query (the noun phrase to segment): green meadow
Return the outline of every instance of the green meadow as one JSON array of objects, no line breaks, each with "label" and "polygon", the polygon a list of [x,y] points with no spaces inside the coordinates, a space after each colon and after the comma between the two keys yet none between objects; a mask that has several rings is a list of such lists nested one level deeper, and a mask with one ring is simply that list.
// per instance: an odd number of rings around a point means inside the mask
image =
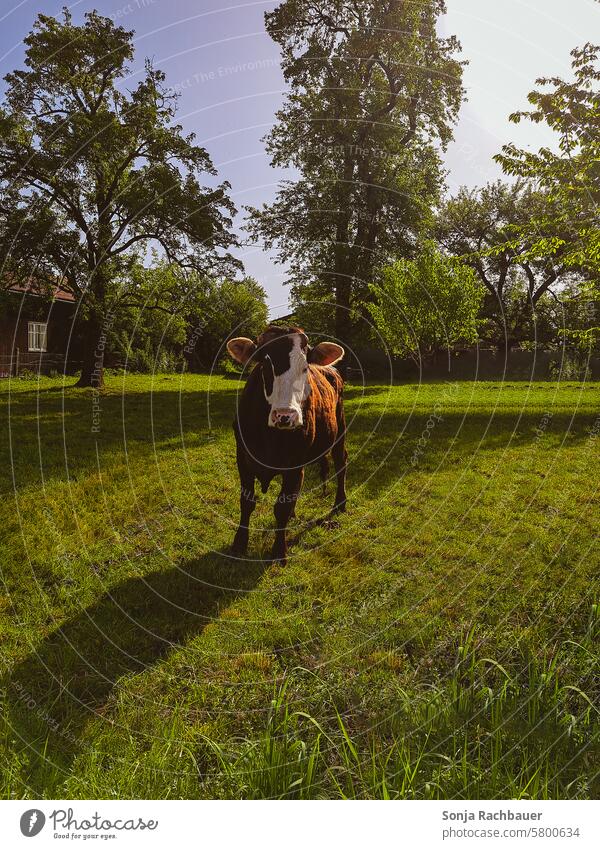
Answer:
[{"label": "green meadow", "polygon": [[600,384],[506,382],[346,386],[346,407],[349,432],[348,513],[332,518],[333,486],[323,495],[317,469],[309,469],[289,536],[291,545],[288,566],[269,562],[277,482],[258,500],[246,560],[228,554],[238,518],[239,489],[231,424],[240,385],[236,376],[185,375],[109,376],[105,393],[74,389],[60,378],[1,381],[0,646],[2,663],[0,777],[3,798],[590,798],[598,795],[598,633]]}]

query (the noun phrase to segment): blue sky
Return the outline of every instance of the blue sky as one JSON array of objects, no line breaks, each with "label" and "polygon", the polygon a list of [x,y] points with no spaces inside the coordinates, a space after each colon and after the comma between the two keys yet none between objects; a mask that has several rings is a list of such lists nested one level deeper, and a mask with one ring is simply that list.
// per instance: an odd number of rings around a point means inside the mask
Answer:
[{"label": "blue sky", "polygon": [[[84,0],[68,4],[78,20],[88,8],[94,8],[135,32],[136,58],[131,68],[134,83],[147,55],[167,74],[167,83],[181,92],[179,120],[210,153],[221,177],[231,182],[233,198],[238,208],[245,204],[257,205],[272,198],[282,173],[271,168],[261,140],[270,127],[284,92],[277,47],[264,32],[263,13],[278,3],[219,0]],[[441,31],[458,35],[463,45],[463,56],[471,64],[464,70],[468,97],[446,159],[449,190],[454,191],[460,184],[479,185],[500,175],[491,158],[508,139],[534,148],[551,140],[544,128],[526,123],[516,126],[508,124],[508,113],[526,105],[526,96],[538,76],[569,73],[569,50],[586,41],[600,41],[600,6],[591,0],[448,0],[448,14],[441,24]],[[22,65],[25,38],[40,8],[47,14],[59,14],[65,0],[4,0],[0,6],[0,76]],[[285,269],[275,265],[271,257],[255,245],[240,250],[247,272],[258,278],[268,291],[273,316],[286,311]]]}]

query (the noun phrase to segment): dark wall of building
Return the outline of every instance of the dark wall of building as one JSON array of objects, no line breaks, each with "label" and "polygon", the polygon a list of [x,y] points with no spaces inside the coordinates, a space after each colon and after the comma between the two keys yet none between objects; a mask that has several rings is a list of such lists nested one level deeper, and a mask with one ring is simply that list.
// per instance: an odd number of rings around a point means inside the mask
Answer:
[{"label": "dark wall of building", "polygon": [[[81,358],[78,339],[74,336],[70,339],[75,309],[73,302],[55,301],[50,304],[40,298],[20,294],[5,295],[0,303],[0,376],[14,375],[25,370],[46,373],[54,370],[71,372],[77,368]],[[47,352],[29,352],[28,324],[31,320],[47,323]]]},{"label": "dark wall of building", "polygon": [[[367,350],[357,353],[357,361],[351,363],[349,378],[354,381],[361,380],[361,367],[367,379],[389,379],[390,373],[395,381],[436,380],[534,380],[539,381],[561,379],[574,379],[572,361],[561,352],[513,350],[503,351],[476,349],[442,354],[433,362],[415,364],[412,360],[390,359],[383,352],[376,350]],[[591,357],[587,363],[588,379],[600,380],[600,357]]]}]

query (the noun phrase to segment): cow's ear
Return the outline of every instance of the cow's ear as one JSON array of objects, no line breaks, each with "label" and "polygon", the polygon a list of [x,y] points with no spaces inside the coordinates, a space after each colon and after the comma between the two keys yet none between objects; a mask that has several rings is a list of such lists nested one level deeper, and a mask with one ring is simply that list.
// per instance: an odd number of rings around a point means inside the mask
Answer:
[{"label": "cow's ear", "polygon": [[240,337],[229,340],[227,343],[227,349],[232,358],[241,364],[245,364],[257,349],[256,344],[251,340],[244,337]]},{"label": "cow's ear", "polygon": [[335,343],[329,342],[321,342],[310,350],[308,356],[308,361],[320,365],[325,366],[334,364],[343,358],[345,352],[341,346]]}]

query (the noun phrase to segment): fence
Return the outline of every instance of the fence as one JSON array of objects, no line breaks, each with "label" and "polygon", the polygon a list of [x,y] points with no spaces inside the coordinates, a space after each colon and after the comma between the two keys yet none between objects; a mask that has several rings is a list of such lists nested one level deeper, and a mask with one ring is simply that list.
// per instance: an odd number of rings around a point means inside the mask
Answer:
[{"label": "fence", "polygon": [[[420,367],[410,360],[395,359],[391,362],[383,351],[373,349],[358,351],[347,365],[345,371],[349,379],[359,382],[363,378],[389,378],[390,374],[395,381],[436,380],[531,380],[541,381],[558,379],[569,380],[584,376],[588,379],[600,380],[600,357],[590,357],[584,367],[574,366],[568,355],[560,352],[513,350],[503,352],[485,349],[464,350],[451,352],[450,356],[442,355],[434,362],[422,363]],[[27,373],[41,374],[60,373],[73,374],[81,368],[81,361],[73,360],[61,354],[20,352],[17,348],[12,356],[0,354],[0,378],[17,377]],[[111,368],[123,368],[126,364],[108,357],[104,365]]]},{"label": "fence", "polygon": [[23,352],[16,348],[11,355],[0,355],[0,378],[18,377],[28,373],[48,375],[54,372],[72,374],[81,367],[81,362],[68,359],[64,354]]},{"label": "fence", "polygon": [[356,353],[356,361],[352,362],[348,370],[350,379],[359,379],[362,372],[368,378],[393,377],[394,381],[435,380],[532,380],[539,381],[560,379],[565,381],[586,375],[587,379],[600,380],[600,357],[591,357],[584,363],[574,362],[572,353],[559,351],[529,351],[518,349],[502,351],[491,349],[472,349],[440,354],[434,362],[423,362],[418,366],[413,361],[396,358],[391,361],[381,350],[367,349]]}]

